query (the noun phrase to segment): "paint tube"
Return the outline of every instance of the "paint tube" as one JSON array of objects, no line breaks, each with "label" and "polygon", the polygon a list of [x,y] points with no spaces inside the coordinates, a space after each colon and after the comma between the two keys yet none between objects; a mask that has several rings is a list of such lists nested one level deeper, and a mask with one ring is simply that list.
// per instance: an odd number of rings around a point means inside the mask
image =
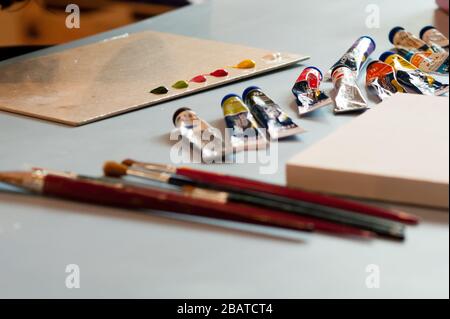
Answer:
[{"label": "paint tube", "polygon": [[433,52],[412,51],[405,48],[397,47],[395,52],[398,54],[422,71],[428,73],[432,73],[449,74],[449,56],[448,52],[441,52],[437,53]]},{"label": "paint tube", "polygon": [[359,88],[357,85],[356,80],[355,73],[349,68],[345,66],[338,66],[333,70],[332,75],[332,80],[334,85],[335,91],[335,104],[334,113],[344,113],[356,111],[360,111],[368,109],[368,105]]},{"label": "paint tube", "polygon": [[396,75],[399,82],[409,93],[414,93],[428,95],[441,95],[449,91],[449,86],[442,83],[436,80],[430,75],[421,71],[402,57],[394,52],[385,52],[380,56],[380,60],[392,66],[396,71]]},{"label": "paint tube", "polygon": [[[389,39],[398,49],[399,54],[423,71],[428,72],[448,73],[449,58],[448,53],[439,45],[435,44],[432,42],[428,43],[412,34],[401,27],[394,27],[389,34]],[[425,32],[426,34],[427,29],[422,29],[421,34],[421,38]],[[432,31],[432,29],[428,29],[428,31]]]},{"label": "paint tube", "polygon": [[312,66],[304,69],[299,76],[296,81],[292,89],[292,92],[296,98],[296,102],[298,106],[298,111],[300,116],[311,112],[319,108],[327,105],[331,103],[331,99],[325,93],[320,90],[320,84],[323,78],[321,71],[317,68]]},{"label": "paint tube", "polygon": [[406,91],[399,83],[396,77],[395,70],[392,66],[380,61],[376,60],[369,63],[367,67],[366,80],[366,84],[369,90],[377,96],[380,100],[384,100],[396,93],[405,93]]},{"label": "paint tube", "polygon": [[413,34],[407,31],[402,27],[394,27],[389,33],[389,41],[397,47],[401,47],[406,48],[410,50],[416,50],[426,52],[439,52],[440,48],[433,48],[424,41],[419,38]]},{"label": "paint tube", "polygon": [[333,65],[327,73],[327,79],[329,79],[333,70],[340,66],[344,66],[350,69],[354,74],[354,78],[357,79],[359,74],[368,58],[371,54],[375,51],[376,45],[375,41],[371,38],[367,36],[363,36],[358,38],[345,54]]},{"label": "paint tube", "polygon": [[278,104],[277,104],[259,88],[254,86],[251,86],[244,90],[243,97],[244,102],[249,108],[252,114],[259,124],[262,127],[266,129],[268,134],[271,139],[279,139],[283,138],[304,132],[304,130],[296,124],[293,121],[281,108]]},{"label": "paint tube", "polygon": [[238,95],[234,94],[227,94],[222,100],[222,108],[227,129],[231,130],[230,139],[230,143],[234,151],[248,150],[253,149],[262,149],[266,147],[268,142],[263,132],[259,129],[258,125],[247,107]]},{"label": "paint tube", "polygon": [[435,45],[440,47],[447,52],[449,51],[449,39],[443,34],[433,26],[425,26],[420,32],[420,38],[429,45]]},{"label": "paint tube", "polygon": [[200,152],[202,161],[209,162],[223,157],[223,141],[220,133],[218,129],[213,127],[205,121],[198,117],[195,112],[188,108],[180,108],[173,114],[173,122],[175,126],[179,131],[182,137],[186,139],[194,148]]}]

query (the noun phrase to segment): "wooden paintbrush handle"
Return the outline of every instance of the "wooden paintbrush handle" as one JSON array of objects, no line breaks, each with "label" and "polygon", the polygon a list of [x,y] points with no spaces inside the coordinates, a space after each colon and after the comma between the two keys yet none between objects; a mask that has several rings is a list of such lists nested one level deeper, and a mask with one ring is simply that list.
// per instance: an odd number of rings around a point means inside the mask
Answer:
[{"label": "wooden paintbrush handle", "polygon": [[322,205],[374,216],[393,220],[409,224],[418,224],[418,218],[412,215],[401,212],[398,213],[380,208],[334,197],[286,187],[233,176],[225,175],[182,167],[177,169],[177,174],[185,176],[197,181],[207,182],[239,189],[243,189],[272,194]]},{"label": "wooden paintbrush handle", "polygon": [[236,203],[230,203],[222,204],[212,200],[193,198],[185,194],[158,189],[138,187],[134,186],[119,187],[111,185],[107,185],[94,180],[78,180],[49,174],[45,179],[43,193],[47,195],[96,204],[129,208],[138,209],[148,209],[159,210],[238,221],[304,231],[312,231],[314,225],[310,222],[296,216]]},{"label": "wooden paintbrush handle", "polygon": [[[376,233],[380,235],[403,239],[404,237],[404,229],[403,225],[387,220],[371,216],[341,210],[341,209],[325,206],[271,194],[251,191],[244,189],[239,190],[235,188],[230,190],[223,189],[222,191],[226,191],[226,196],[230,201],[247,204],[253,206],[258,206],[266,209],[293,214],[304,217],[305,216],[323,220],[334,223],[362,229]],[[171,185],[186,186],[195,186],[194,189],[203,189],[211,194],[218,193],[217,184],[205,183],[192,180],[181,175],[173,175],[168,181]],[[209,196],[205,194],[205,197]]]},{"label": "wooden paintbrush handle", "polygon": [[[267,209],[281,210],[286,212],[328,221],[329,222],[337,223],[370,231],[382,236],[403,240],[404,238],[404,225],[395,222],[366,215],[343,211],[339,209],[326,207],[307,207],[297,204],[295,199],[290,204],[287,200],[284,202],[278,202],[273,200],[260,197],[257,197],[245,194],[229,193],[229,199],[232,201],[242,202],[251,205],[264,207]],[[318,205],[312,204],[310,206],[316,206]]]}]

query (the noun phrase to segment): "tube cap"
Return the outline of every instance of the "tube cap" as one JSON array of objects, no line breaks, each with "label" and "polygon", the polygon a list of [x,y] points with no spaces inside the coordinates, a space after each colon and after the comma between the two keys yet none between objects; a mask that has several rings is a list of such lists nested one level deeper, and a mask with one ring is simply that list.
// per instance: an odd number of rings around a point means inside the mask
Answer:
[{"label": "tube cap", "polygon": [[393,41],[396,33],[400,31],[405,30],[403,27],[397,26],[398,27],[394,27],[389,33],[389,41],[393,44],[394,44]]},{"label": "tube cap", "polygon": [[247,96],[251,91],[256,90],[260,90],[260,88],[256,86],[251,86],[247,88],[243,91],[242,96],[243,100],[245,100]]},{"label": "tube cap", "polygon": [[182,107],[175,111],[175,114],[174,112],[172,120],[174,125],[176,125],[176,119],[180,113],[184,112],[185,111],[191,111],[191,109],[186,107]]},{"label": "tube cap", "polygon": [[228,94],[224,96],[221,102],[221,105],[223,105],[226,100],[232,97],[236,97],[240,98],[239,95],[232,93],[230,94]]},{"label": "tube cap", "polygon": [[376,44],[375,40],[371,37],[367,35],[363,35],[365,36],[361,36],[360,38],[367,38],[371,41],[374,46],[374,51],[376,48]]},{"label": "tube cap", "polygon": [[424,33],[428,31],[428,30],[435,29],[435,27],[430,25],[428,26],[426,26],[421,29],[420,34],[420,38],[423,39],[423,37]]},{"label": "tube cap", "polygon": [[379,58],[379,60],[382,60],[380,61],[385,62],[386,59],[390,56],[397,53],[391,51],[387,51],[383,53],[382,53]]},{"label": "tube cap", "polygon": [[309,66],[304,69],[314,69],[318,71],[320,75],[321,78],[319,79],[321,80],[323,79],[323,75],[321,70],[318,68],[314,66]]}]

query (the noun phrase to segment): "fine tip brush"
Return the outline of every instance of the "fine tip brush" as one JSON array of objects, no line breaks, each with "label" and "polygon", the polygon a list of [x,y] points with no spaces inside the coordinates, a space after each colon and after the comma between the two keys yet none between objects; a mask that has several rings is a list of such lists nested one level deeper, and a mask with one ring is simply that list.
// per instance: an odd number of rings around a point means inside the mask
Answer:
[{"label": "fine tip brush", "polygon": [[[314,224],[316,230],[334,233],[350,235],[369,238],[374,236],[373,231],[360,229],[346,225],[332,223],[325,220],[318,219],[313,216],[302,215],[294,212],[290,209],[280,209],[280,205],[264,195],[261,197],[256,197],[249,194],[243,194],[222,190],[220,191],[226,193],[227,201],[266,208],[280,214],[280,219],[286,213],[296,217],[305,222],[309,222]],[[193,188],[206,189],[209,191],[219,191],[209,184],[196,182],[184,177],[164,172],[152,171],[145,170],[141,167],[128,166],[115,162],[109,161],[104,164],[103,169],[105,176],[112,177],[132,176],[173,185],[179,186],[183,188],[189,187]]]},{"label": "fine tip brush", "polygon": [[[129,167],[125,165],[112,161],[108,161],[104,163],[103,168],[104,175],[110,177],[120,178],[120,177],[128,175]],[[144,171],[140,170],[132,170],[136,172],[135,174],[141,174],[141,172],[144,178],[147,174]]]},{"label": "fine tip brush", "polygon": [[[212,188],[218,190],[230,192],[230,200],[246,202],[248,204],[257,205],[304,216],[374,232],[381,236],[400,240],[404,240],[404,225],[396,220],[391,212],[368,206],[370,213],[362,213],[357,210],[366,209],[366,206],[332,197],[288,188],[231,176],[183,168],[178,168],[174,166],[149,163],[143,163],[128,159],[121,163],[129,165],[129,169],[157,173],[158,178],[172,176],[176,179],[176,183],[169,179],[168,183],[172,184],[180,183],[177,177],[183,177],[182,184],[187,180],[199,187]],[[383,214],[387,214],[390,218],[386,218]],[[359,209],[349,209],[355,207]]]},{"label": "fine tip brush", "polygon": [[104,163],[103,170],[105,176],[119,178],[127,175],[137,177],[169,184],[183,187],[184,186],[197,186],[197,183],[187,178],[181,176],[177,176],[164,172],[159,171],[145,170],[138,167],[128,166],[112,161],[108,161]]},{"label": "fine tip brush", "polygon": [[[215,190],[199,188],[194,185],[197,183],[190,183],[189,180],[182,177],[177,178],[165,173],[147,171],[143,171],[138,169],[131,169],[124,165],[113,161],[108,161],[104,163],[103,170],[105,176],[110,177],[120,178],[127,175],[146,179],[172,185],[179,186],[183,194],[195,194],[196,197],[207,201],[213,198],[220,198],[221,202],[215,204],[222,205],[224,204],[229,205],[229,209],[233,209],[231,205],[237,205],[237,209],[244,211],[242,218],[246,218],[267,225],[306,231],[313,231],[315,227],[311,221],[290,214],[284,213],[279,214],[265,208],[257,207],[250,207],[239,202],[234,201],[230,202],[228,193]],[[369,237],[370,234],[364,234],[365,237]],[[228,213],[234,213],[230,211]]]},{"label": "fine tip brush", "polygon": [[[127,174],[150,179],[173,185],[182,186],[187,185],[227,192],[227,199],[232,202],[238,202],[263,207],[277,211],[281,211],[297,215],[324,220],[334,223],[340,224],[370,231],[384,237],[400,240],[404,240],[405,236],[404,232],[405,228],[403,224],[373,216],[355,213],[341,209],[320,204],[303,201],[257,191],[250,191],[242,187],[225,187],[219,182],[214,183],[208,182],[199,182],[176,174],[149,170],[145,167],[143,167],[133,164],[125,170]],[[106,175],[109,172],[105,171]]]},{"label": "fine tip brush", "polygon": [[143,168],[154,171],[158,171],[181,175],[195,180],[220,184],[224,186],[233,187],[271,194],[337,208],[353,212],[387,219],[411,225],[416,225],[420,222],[418,217],[396,209],[386,209],[332,196],[320,194],[299,189],[295,189],[283,186],[276,185],[245,178],[215,173],[184,167],[178,167],[170,165],[140,162],[132,159],[126,159],[121,163],[130,167]]}]

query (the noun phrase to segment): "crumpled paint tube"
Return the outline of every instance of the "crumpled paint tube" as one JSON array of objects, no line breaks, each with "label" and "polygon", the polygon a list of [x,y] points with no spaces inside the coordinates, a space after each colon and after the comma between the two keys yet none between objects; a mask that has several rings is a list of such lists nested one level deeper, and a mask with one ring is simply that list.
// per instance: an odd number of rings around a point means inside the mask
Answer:
[{"label": "crumpled paint tube", "polygon": [[330,97],[320,90],[320,84],[323,78],[321,71],[317,68],[312,66],[304,69],[299,76],[296,81],[292,89],[292,92],[296,98],[296,102],[298,106],[298,112],[300,116],[304,115],[313,111],[319,108],[327,105],[331,103],[332,101]]},{"label": "crumpled paint tube", "polygon": [[349,68],[345,66],[338,66],[333,70],[332,75],[332,79],[335,91],[335,101],[334,114],[345,113],[357,111],[361,111],[365,110],[369,108],[367,102],[363,96],[356,82],[356,78],[354,72]]},{"label": "crumpled paint tube", "polygon": [[247,105],[254,117],[260,125],[262,127],[266,129],[268,134],[271,139],[279,139],[305,132],[301,127],[300,127],[282,110],[280,106],[264,93],[259,87],[251,86],[244,90],[243,95],[242,93],[244,103]]},{"label": "crumpled paint tube", "polygon": [[448,52],[449,50],[449,39],[443,34],[433,26],[425,26],[420,32],[420,38],[429,45],[436,45],[440,47],[444,50]]},{"label": "crumpled paint tube", "polygon": [[[389,41],[396,46],[399,54],[416,66],[426,72],[448,73],[449,57],[449,53],[441,46],[431,41],[427,42],[407,31],[402,27],[394,27],[389,34]],[[422,29],[421,36],[422,36],[423,31]]]},{"label": "crumpled paint tube", "polygon": [[211,162],[218,159],[222,159],[224,157],[223,142],[221,135],[218,129],[213,127],[205,121],[197,116],[195,112],[188,108],[183,107],[176,111],[173,116],[173,122],[175,126],[180,132],[181,136],[187,140],[201,155],[201,160],[205,162]]},{"label": "crumpled paint tube", "polygon": [[398,46],[395,50],[397,54],[398,54],[404,58],[422,71],[428,73],[432,73],[449,74],[449,56],[448,52],[441,52],[437,53],[433,52],[426,52],[409,50]]},{"label": "crumpled paint tube", "polygon": [[449,91],[449,86],[438,81],[428,74],[423,72],[399,55],[393,52],[385,52],[380,56],[380,60],[392,66],[396,71],[396,75],[399,82],[409,93],[414,93],[428,95],[442,95]]},{"label": "crumpled paint tube", "polygon": [[407,31],[402,27],[398,27],[393,28],[389,33],[389,39],[391,43],[398,47],[403,47],[411,50],[417,50],[425,52],[437,52],[425,42],[413,34]]},{"label": "crumpled paint tube", "polygon": [[374,52],[376,48],[376,44],[374,40],[367,36],[363,36],[358,38],[354,43],[347,51],[330,69],[327,73],[326,77],[328,80],[331,76],[331,74],[337,67],[344,66],[350,69],[354,74],[354,78],[357,79],[365,63],[370,55]]},{"label": "crumpled paint tube", "polygon": [[267,147],[268,142],[264,133],[259,128],[250,111],[238,95],[234,94],[228,94],[223,98],[221,103],[224,116],[225,123],[228,130],[231,130],[230,134],[230,144],[234,151],[238,151],[254,149],[263,149]]},{"label": "crumpled paint tube", "polygon": [[370,92],[376,95],[380,100],[384,100],[390,97],[394,94],[399,93],[405,93],[406,91],[399,83],[396,77],[395,70],[392,66],[380,61],[376,60],[371,62],[367,65],[366,84]]}]

